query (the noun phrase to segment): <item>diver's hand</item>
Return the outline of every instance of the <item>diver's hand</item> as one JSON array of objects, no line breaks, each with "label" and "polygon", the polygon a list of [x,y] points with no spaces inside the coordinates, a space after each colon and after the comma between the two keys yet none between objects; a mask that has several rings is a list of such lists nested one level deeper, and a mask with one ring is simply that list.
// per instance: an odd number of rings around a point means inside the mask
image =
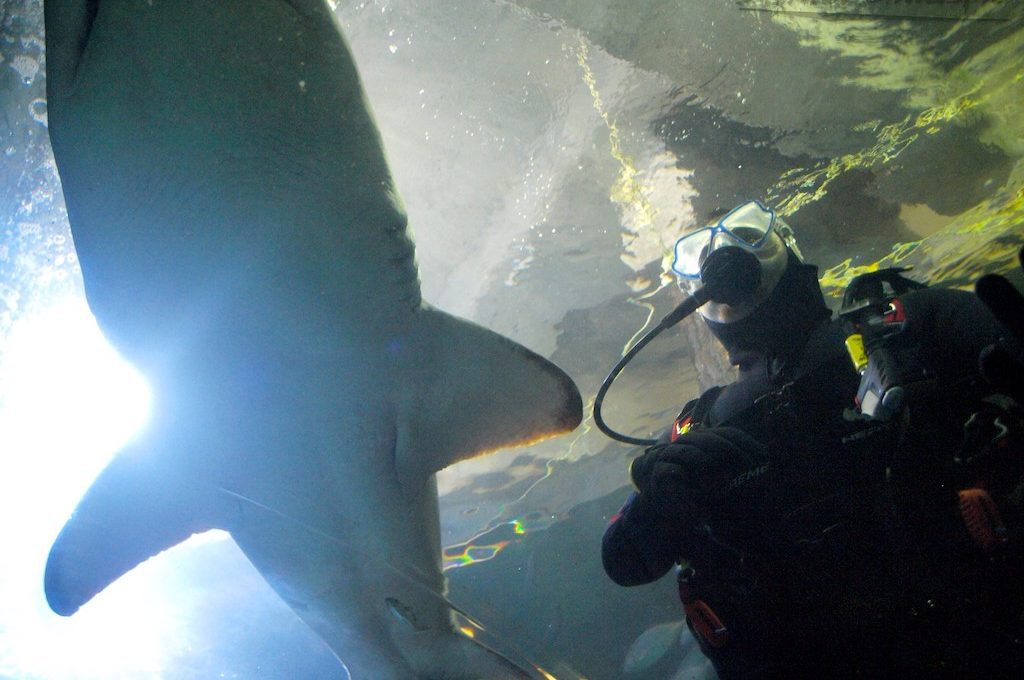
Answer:
[{"label": "diver's hand", "polygon": [[753,471],[763,470],[768,456],[767,447],[739,429],[728,427],[716,427],[689,431],[674,442],[652,446],[634,460],[630,468],[631,477],[641,496],[658,514],[671,514],[681,512],[688,508],[703,507],[713,496],[726,493],[731,485]]}]

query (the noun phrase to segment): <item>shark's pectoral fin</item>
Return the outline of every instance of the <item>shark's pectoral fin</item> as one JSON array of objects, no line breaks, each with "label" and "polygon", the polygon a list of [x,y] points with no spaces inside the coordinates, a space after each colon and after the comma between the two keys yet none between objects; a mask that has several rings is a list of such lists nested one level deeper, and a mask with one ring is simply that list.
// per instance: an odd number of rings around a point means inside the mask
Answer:
[{"label": "shark's pectoral fin", "polygon": [[416,336],[403,351],[403,370],[411,380],[402,381],[410,388],[400,397],[403,403],[396,454],[399,475],[407,479],[431,474],[461,460],[508,446],[522,445],[574,429],[582,420],[582,399],[572,379],[548,360],[505,337],[472,323],[434,309],[425,309],[418,313],[421,318]]},{"label": "shark's pectoral fin", "polygon": [[48,603],[56,613],[68,616],[119,577],[146,559],[182,541],[191,535],[218,526],[212,509],[217,497],[201,488],[181,470],[170,471],[152,456],[130,449],[122,452],[102,471],[78,505],[51,548],[45,571],[45,592]]}]

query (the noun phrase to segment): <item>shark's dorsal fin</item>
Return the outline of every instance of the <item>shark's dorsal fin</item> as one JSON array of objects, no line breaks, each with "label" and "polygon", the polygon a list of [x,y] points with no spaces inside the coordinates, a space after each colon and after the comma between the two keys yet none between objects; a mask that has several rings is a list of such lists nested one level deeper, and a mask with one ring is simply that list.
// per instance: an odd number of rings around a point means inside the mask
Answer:
[{"label": "shark's dorsal fin", "polygon": [[574,429],[582,420],[582,399],[573,381],[550,361],[509,339],[473,323],[433,309],[420,310],[416,334],[404,356],[403,366],[415,389],[399,397],[400,408],[396,457],[399,478],[415,481],[461,460],[509,446],[523,445]]},{"label": "shark's dorsal fin", "polygon": [[218,526],[211,511],[216,497],[180,470],[170,471],[137,445],[121,451],[99,475],[79,504],[52,546],[47,563],[44,582],[46,597],[53,611],[65,616],[70,615],[115,580],[145,560],[179,543],[192,535]]}]

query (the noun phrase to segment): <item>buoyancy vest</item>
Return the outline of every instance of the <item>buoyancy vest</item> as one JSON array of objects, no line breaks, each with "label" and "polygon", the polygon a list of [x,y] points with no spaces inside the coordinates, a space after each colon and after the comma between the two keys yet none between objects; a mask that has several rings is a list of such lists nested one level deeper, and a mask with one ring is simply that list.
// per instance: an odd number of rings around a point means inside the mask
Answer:
[{"label": "buoyancy vest", "polygon": [[[685,407],[671,429],[672,440],[695,427],[735,426],[766,443],[770,452],[765,471],[733,485],[728,497],[721,498],[690,544],[697,546],[680,572],[682,595],[708,609],[730,643],[714,645],[705,630],[694,630],[722,674],[732,647],[744,647],[740,676],[790,641],[805,650],[808,638],[832,645],[832,660],[857,657],[864,644],[888,644],[910,617],[943,619],[970,600],[992,606],[996,598],[977,595],[987,579],[1021,580],[1020,500],[1001,513],[986,491],[999,486],[1000,498],[1022,493],[1020,455],[1010,456],[1009,462],[991,454],[994,423],[1007,414],[980,419],[978,441],[971,445],[961,425],[985,410],[984,401],[972,393],[969,399],[950,398],[960,386],[940,384],[919,360],[916,337],[892,342],[893,359],[914,387],[909,407],[887,421],[863,417],[852,402],[862,382],[843,345],[849,327],[839,320],[820,326],[812,335],[800,361],[791,371],[776,371],[766,362],[726,387],[713,388]],[[1021,587],[1009,587],[1004,619],[1019,613]],[[889,321],[894,335],[903,329],[902,307]],[[948,555],[951,567],[931,569],[935,554]],[[986,465],[965,465],[963,461],[980,456]],[[931,663],[932,649],[919,660],[904,663]],[[837,636],[849,638],[835,650]]]}]

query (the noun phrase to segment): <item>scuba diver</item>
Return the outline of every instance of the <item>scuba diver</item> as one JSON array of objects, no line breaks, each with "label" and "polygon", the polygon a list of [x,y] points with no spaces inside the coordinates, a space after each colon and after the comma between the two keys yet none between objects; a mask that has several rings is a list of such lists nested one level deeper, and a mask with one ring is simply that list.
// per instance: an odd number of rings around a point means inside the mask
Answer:
[{"label": "scuba diver", "polygon": [[622,440],[649,446],[629,467],[635,489],[607,527],[602,544],[603,565],[610,578],[623,587],[651,583],[675,568],[688,626],[721,678],[1024,677],[1024,360],[1024,299],[1003,277],[985,277],[974,292],[924,287],[891,268],[856,278],[847,289],[839,316],[833,319],[817,280],[817,267],[804,263],[789,228],[767,205],[751,200],[712,225],[682,237],[676,245],[673,269],[692,295],[661,329],[697,309],[738,370],[738,379],[690,401],[660,440],[641,440],[617,434],[600,419],[600,401],[633,350],[611,373],[595,403],[595,420],[604,432]]}]

